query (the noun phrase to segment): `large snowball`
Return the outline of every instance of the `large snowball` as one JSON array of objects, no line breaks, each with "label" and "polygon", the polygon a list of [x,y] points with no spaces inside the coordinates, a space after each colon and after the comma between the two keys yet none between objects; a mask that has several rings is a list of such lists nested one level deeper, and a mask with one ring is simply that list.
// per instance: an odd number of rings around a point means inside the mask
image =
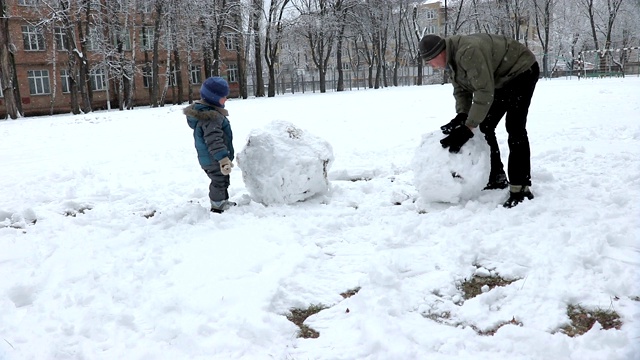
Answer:
[{"label": "large snowball", "polygon": [[418,191],[422,203],[438,202],[455,203],[468,200],[478,196],[487,183],[490,170],[490,149],[479,129],[474,129],[474,136],[464,145],[459,153],[455,154],[450,153],[447,149],[443,149],[439,141],[445,136],[439,131],[423,135],[421,143],[415,153],[412,166],[414,171],[414,183]]},{"label": "large snowball", "polygon": [[245,147],[237,156],[237,162],[242,171],[244,183],[254,201],[267,205],[274,204],[289,204],[304,200],[317,195],[325,194],[329,189],[328,171],[334,159],[331,145],[322,139],[296,127],[292,124],[284,121],[274,121],[262,129],[253,130],[248,137]]}]

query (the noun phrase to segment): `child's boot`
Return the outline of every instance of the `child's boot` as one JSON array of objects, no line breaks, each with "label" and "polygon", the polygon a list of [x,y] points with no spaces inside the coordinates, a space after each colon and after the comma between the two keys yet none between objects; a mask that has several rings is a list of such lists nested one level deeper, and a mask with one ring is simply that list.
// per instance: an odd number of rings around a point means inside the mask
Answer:
[{"label": "child's boot", "polygon": [[236,203],[228,200],[223,200],[221,201],[211,201],[211,212],[220,213],[221,213],[230,208],[237,205]]}]

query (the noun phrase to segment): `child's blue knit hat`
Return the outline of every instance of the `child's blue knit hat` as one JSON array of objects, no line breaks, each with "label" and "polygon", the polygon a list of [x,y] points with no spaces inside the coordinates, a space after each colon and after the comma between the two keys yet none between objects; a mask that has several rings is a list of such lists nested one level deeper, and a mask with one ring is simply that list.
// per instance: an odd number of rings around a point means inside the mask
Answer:
[{"label": "child's blue knit hat", "polygon": [[201,99],[205,101],[210,104],[221,107],[225,107],[219,103],[220,99],[229,95],[229,86],[226,80],[221,77],[208,77],[202,85],[200,91]]}]

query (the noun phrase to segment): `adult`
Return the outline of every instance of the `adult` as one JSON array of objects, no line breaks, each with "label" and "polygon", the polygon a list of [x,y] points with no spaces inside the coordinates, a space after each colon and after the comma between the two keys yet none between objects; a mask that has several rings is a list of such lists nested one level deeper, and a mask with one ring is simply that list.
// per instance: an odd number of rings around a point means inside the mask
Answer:
[{"label": "adult", "polygon": [[[447,71],[453,85],[457,116],[441,128],[446,137],[440,141],[442,146],[452,152],[458,153],[461,148],[473,135],[472,129],[479,126],[491,150],[491,168],[489,180],[485,189],[503,189],[510,187],[509,197],[503,206],[509,208],[534,197],[530,190],[531,180],[530,148],[526,127],[528,110],[539,75],[539,66],[533,53],[522,44],[513,39],[499,35],[486,34],[456,35],[444,38],[432,34],[423,36],[419,44],[420,56],[433,67]],[[508,180],[505,173],[496,137],[495,130],[499,122],[506,113],[505,125],[508,135],[509,156],[508,161]]]}]

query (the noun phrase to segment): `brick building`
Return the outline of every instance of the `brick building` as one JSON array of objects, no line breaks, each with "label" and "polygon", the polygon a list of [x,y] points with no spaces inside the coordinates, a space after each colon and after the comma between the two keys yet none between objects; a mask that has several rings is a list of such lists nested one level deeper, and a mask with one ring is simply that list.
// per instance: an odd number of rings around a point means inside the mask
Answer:
[{"label": "brick building", "polygon": [[[95,36],[90,26],[74,24],[70,34],[55,21],[45,22],[52,15],[40,0],[4,0],[8,16],[9,48],[14,57],[19,99],[24,116],[71,112],[72,108],[69,56],[68,37],[90,39],[86,42],[85,53],[80,57],[88,60],[87,87],[92,110],[118,108],[120,103],[118,95],[122,95],[122,83],[110,72],[105,48],[99,44],[111,45],[103,39],[101,43],[91,41]],[[128,83],[127,97],[130,101],[128,106],[142,106],[151,104],[151,89],[153,85],[151,73],[151,60],[154,54],[152,49],[155,14],[152,7],[143,7],[130,14],[130,22],[123,31],[123,39],[119,43],[120,58],[131,64],[132,81]],[[205,78],[205,67],[209,67],[209,73],[213,73],[200,52],[192,50],[188,55],[183,46],[177,46],[177,51],[169,51],[161,44],[157,53],[158,75],[157,94],[163,98],[162,103],[178,103],[199,99],[199,86]],[[229,97],[237,97],[239,92],[237,68],[238,56],[233,36],[222,36],[219,47],[219,74],[229,81],[231,92]],[[0,120],[7,115],[2,89],[0,85]],[[111,0],[90,0],[96,10]],[[166,66],[168,55],[171,62],[169,73]],[[85,27],[90,34],[80,34]],[[108,36],[103,29],[100,37]],[[176,67],[176,58],[180,64]]]}]

